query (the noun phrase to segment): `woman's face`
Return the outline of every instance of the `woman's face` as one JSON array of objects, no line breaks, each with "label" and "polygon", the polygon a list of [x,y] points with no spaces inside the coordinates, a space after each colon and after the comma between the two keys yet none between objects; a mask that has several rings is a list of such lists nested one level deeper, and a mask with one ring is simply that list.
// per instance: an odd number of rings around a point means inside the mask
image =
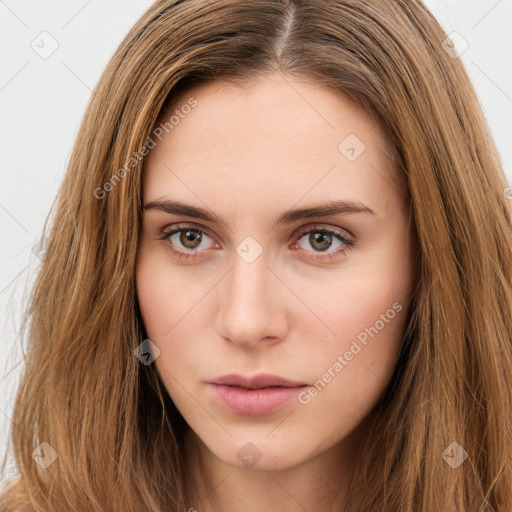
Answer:
[{"label": "woman's face", "polygon": [[[162,121],[168,125],[151,136],[156,144],[147,157],[145,171],[143,229],[137,258],[136,277],[138,298],[148,337],[157,348],[155,366],[172,400],[197,436],[215,456],[230,465],[281,470],[306,461],[344,443],[377,402],[390,379],[401,346],[413,281],[413,248],[409,232],[409,214],[405,189],[396,181],[393,158],[380,127],[372,116],[326,88],[275,73],[242,86],[219,81],[197,86],[178,96]],[[216,378],[235,373],[249,378],[263,373],[277,375],[303,387],[255,390],[210,384]]]}]

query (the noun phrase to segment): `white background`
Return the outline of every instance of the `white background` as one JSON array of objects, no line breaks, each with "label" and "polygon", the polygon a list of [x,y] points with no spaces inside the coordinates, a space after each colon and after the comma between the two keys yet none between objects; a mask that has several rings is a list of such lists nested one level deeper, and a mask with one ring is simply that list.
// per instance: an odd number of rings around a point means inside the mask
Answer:
[{"label": "white background", "polygon": [[[0,166],[0,330],[1,340],[0,363],[0,451],[2,456],[11,424],[10,417],[22,360],[20,341],[17,335],[22,310],[39,262],[32,249],[38,241],[43,224],[64,174],[81,119],[92,90],[111,56],[124,36],[151,2],[139,0],[129,2],[118,0],[50,0],[43,2],[32,0],[0,0],[0,152],[2,159]],[[470,44],[461,57],[467,68],[494,134],[508,179],[512,184],[512,146],[509,139],[512,132],[512,30],[512,0],[427,0],[427,4],[448,33],[457,32]],[[56,51],[45,60],[30,46],[38,44],[42,32],[47,32],[59,43]],[[47,38],[45,48],[50,48],[51,41]]]}]

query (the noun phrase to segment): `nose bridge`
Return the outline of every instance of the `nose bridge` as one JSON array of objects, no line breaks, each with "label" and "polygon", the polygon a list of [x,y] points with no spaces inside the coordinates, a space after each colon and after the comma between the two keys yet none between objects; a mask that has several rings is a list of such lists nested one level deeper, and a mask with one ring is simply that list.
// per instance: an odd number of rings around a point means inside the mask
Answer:
[{"label": "nose bridge", "polygon": [[272,273],[267,267],[267,260],[262,254],[252,262],[239,253],[234,256],[233,267],[222,288],[219,306],[219,334],[235,343],[243,345],[253,345],[263,338],[268,337],[280,336],[277,323],[280,313],[277,306],[275,286]]}]

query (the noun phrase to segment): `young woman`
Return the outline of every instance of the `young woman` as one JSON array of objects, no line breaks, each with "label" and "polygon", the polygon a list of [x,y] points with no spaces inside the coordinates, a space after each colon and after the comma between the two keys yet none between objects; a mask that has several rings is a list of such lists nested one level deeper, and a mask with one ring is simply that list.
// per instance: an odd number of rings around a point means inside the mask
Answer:
[{"label": "young woman", "polygon": [[446,46],[447,36],[422,2],[342,0],[158,1],[150,7],[122,42],[92,95],[47,234],[49,241],[27,316],[29,352],[13,415],[12,443],[19,474],[0,496],[1,511],[289,511],[318,510],[356,512],[509,511],[512,507],[512,223],[510,194],[494,142],[462,63]]}]

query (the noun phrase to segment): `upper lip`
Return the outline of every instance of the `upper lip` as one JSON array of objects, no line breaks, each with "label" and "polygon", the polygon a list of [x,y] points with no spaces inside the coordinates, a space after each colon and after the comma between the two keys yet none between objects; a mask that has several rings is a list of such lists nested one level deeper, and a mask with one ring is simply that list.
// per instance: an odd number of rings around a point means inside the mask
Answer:
[{"label": "upper lip", "polygon": [[241,374],[233,374],[225,375],[210,381],[210,383],[223,385],[238,386],[250,389],[257,389],[276,386],[283,387],[295,387],[307,385],[306,383],[302,382],[293,381],[277,375],[276,375],[262,373],[254,376],[245,376]]}]

